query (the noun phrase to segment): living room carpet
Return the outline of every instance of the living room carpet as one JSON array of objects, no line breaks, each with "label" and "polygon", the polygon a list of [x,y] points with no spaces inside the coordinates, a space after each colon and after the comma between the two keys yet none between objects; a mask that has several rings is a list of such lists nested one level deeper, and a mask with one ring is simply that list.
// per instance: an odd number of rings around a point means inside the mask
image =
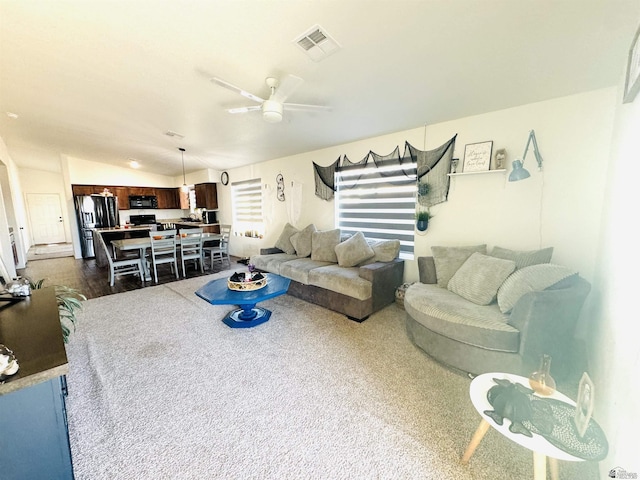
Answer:
[{"label": "living room carpet", "polygon": [[[73,462],[76,479],[464,479],[533,478],[532,454],[491,429],[466,467],[458,462],[480,420],[468,397],[469,379],[436,363],[410,343],[404,329],[404,311],[392,304],[359,325],[342,315],[286,295],[261,303],[273,312],[270,321],[252,329],[231,329],[220,321],[232,307],[209,305],[193,293],[211,279],[229,276],[230,272],[221,273],[88,300],[79,318],[78,328],[67,347],[70,367],[67,404]],[[597,478],[597,470],[593,464],[560,462],[560,478]]]}]

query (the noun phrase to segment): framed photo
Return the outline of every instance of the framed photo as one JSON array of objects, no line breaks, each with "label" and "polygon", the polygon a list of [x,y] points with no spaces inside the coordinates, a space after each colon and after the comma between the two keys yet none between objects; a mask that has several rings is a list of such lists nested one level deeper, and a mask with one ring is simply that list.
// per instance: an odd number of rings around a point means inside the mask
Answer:
[{"label": "framed photo", "polygon": [[478,143],[468,144],[465,147],[463,167],[462,173],[487,171],[490,169],[493,141],[487,141]]},{"label": "framed photo", "polygon": [[497,149],[495,152],[493,162],[490,170],[501,170],[506,168],[506,157],[507,159],[506,149]]},{"label": "framed photo", "polygon": [[579,385],[579,390],[576,405],[576,410],[574,420],[578,433],[582,438],[586,431],[592,415],[594,407],[594,385],[589,376],[586,372],[584,372]]},{"label": "framed photo", "polygon": [[623,99],[623,103],[628,103],[632,102],[640,89],[640,44],[639,40],[640,32],[640,26],[635,35],[629,51],[629,53],[626,74],[625,86]]}]

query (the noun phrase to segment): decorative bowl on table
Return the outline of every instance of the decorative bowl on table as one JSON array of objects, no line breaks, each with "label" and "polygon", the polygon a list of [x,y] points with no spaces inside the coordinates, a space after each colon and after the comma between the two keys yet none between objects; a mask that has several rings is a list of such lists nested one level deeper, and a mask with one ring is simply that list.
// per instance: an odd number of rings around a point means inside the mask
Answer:
[{"label": "decorative bowl on table", "polygon": [[230,290],[239,291],[249,291],[261,289],[267,285],[267,277],[261,273],[243,272],[235,272],[227,281],[228,287]]}]

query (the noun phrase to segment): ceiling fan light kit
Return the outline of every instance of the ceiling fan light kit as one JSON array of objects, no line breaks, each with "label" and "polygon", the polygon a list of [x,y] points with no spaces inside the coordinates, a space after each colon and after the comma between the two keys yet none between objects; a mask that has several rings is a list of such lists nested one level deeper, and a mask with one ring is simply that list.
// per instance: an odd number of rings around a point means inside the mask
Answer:
[{"label": "ceiling fan light kit", "polygon": [[286,98],[294,92],[303,81],[301,78],[293,75],[287,75],[282,82],[273,77],[266,78],[265,82],[270,91],[270,95],[268,99],[264,99],[230,83],[217,77],[211,78],[211,82],[256,102],[260,104],[255,106],[245,106],[226,109],[228,112],[233,114],[246,113],[261,110],[263,118],[267,123],[277,123],[281,122],[283,118],[284,110],[319,111],[326,111],[331,109],[326,106],[286,103]]}]

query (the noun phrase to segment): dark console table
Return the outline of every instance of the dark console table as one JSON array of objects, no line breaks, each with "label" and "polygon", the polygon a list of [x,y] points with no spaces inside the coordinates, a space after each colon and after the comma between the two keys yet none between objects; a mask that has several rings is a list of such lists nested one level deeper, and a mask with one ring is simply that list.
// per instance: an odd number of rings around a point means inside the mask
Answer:
[{"label": "dark console table", "polygon": [[0,385],[0,478],[8,480],[34,478],[74,479],[73,473],[65,407],[67,359],[62,335],[54,287],[33,291],[31,296],[20,302],[0,306],[0,342],[13,351],[20,366],[19,371]]}]

